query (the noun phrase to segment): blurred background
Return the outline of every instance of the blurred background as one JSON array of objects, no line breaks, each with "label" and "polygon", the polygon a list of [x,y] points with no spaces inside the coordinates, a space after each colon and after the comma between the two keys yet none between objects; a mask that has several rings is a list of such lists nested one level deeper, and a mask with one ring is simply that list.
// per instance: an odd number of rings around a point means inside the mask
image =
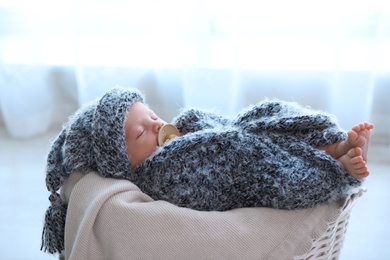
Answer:
[{"label": "blurred background", "polygon": [[[86,102],[96,98],[115,85],[138,88],[146,95],[147,104],[164,120],[170,121],[182,107],[189,106],[208,108],[224,114],[236,113],[250,104],[255,104],[265,98],[274,98],[297,102],[310,107],[327,111],[337,116],[340,126],[347,130],[360,121],[372,121],[375,125],[372,138],[370,163],[372,178],[367,181],[369,191],[357,206],[356,220],[351,217],[351,236],[347,236],[343,259],[386,259],[390,257],[383,249],[390,246],[390,227],[386,220],[390,215],[386,192],[390,171],[390,2],[382,0],[333,0],[323,1],[301,0],[294,1],[280,0],[269,1],[173,0],[69,0],[65,1],[45,0],[0,0],[0,212],[0,259],[40,259],[49,257],[39,251],[43,215],[48,204],[44,181],[45,171],[45,156],[52,140],[70,115]],[[362,229],[362,225],[369,223],[373,225]]]}]

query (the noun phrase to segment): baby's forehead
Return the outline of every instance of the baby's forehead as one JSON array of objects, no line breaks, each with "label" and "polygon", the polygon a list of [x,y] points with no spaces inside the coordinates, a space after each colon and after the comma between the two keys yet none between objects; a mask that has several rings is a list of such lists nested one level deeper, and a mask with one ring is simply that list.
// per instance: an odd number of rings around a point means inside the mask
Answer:
[{"label": "baby's forehead", "polygon": [[[151,110],[148,104],[146,104],[140,101],[135,101],[128,109],[126,115],[126,120],[136,119],[137,117],[145,113],[147,113]],[[136,109],[135,107],[136,105]]]}]

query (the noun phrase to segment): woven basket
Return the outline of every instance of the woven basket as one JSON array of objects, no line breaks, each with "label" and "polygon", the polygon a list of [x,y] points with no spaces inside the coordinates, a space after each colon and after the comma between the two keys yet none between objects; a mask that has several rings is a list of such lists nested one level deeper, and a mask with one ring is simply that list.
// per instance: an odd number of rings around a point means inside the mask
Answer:
[{"label": "woven basket", "polygon": [[311,259],[338,259],[340,252],[342,248],[349,221],[350,213],[352,209],[356,203],[361,194],[353,194],[347,202],[338,218],[333,222],[329,223],[328,228],[324,234],[318,239],[314,241],[312,247],[308,253],[294,258],[294,260]]}]

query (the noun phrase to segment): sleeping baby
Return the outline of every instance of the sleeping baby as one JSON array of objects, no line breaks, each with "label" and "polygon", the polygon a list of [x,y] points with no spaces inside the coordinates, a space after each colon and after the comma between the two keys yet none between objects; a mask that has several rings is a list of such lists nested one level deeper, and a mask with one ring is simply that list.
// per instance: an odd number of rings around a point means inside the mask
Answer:
[{"label": "sleeping baby", "polygon": [[360,186],[360,180],[369,174],[366,165],[368,145],[372,124],[362,123],[355,126],[346,134],[340,130],[330,116],[300,107],[296,104],[283,102],[263,102],[256,106],[248,109],[235,118],[230,119],[209,112],[193,109],[184,110],[173,122],[184,136],[169,143],[162,148],[157,148],[157,137],[161,128],[167,123],[162,120],[142,102],[136,101],[130,108],[124,125],[127,153],[133,170],[128,178],[144,192],[156,200],[165,200],[177,205],[198,210],[217,210],[222,211],[242,207],[254,207],[261,206],[285,209],[304,208],[345,196],[355,187]]},{"label": "sleeping baby", "polygon": [[79,171],[84,172],[95,171],[104,177],[117,178],[130,180],[144,192],[155,200],[164,200],[181,207],[205,211],[224,211],[236,208],[249,207],[270,207],[280,209],[308,208],[346,196],[358,190],[364,178],[369,174],[366,164],[370,133],[374,125],[367,123],[360,123],[346,133],[339,128],[334,118],[327,113],[306,108],[294,103],[279,101],[264,101],[243,111],[234,117],[227,117],[199,109],[190,108],[182,111],[172,122],[179,132],[162,146],[158,146],[158,137],[167,123],[158,117],[145,103],[144,97],[136,90],[116,87],[110,90],[100,99],[84,106],[73,115],[53,144],[48,156],[46,182],[47,187],[51,193],[50,199],[51,205],[46,213],[43,237],[46,245],[50,248],[50,241],[60,235],[57,226],[64,226],[66,214],[66,207],[57,193],[72,172]]}]

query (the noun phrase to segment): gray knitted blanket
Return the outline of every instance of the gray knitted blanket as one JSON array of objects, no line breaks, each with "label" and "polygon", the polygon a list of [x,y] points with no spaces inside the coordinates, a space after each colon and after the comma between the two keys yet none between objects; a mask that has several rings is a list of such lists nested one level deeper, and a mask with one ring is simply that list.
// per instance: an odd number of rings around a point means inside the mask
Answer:
[{"label": "gray knitted blanket", "polygon": [[165,200],[179,206],[205,211],[215,210],[220,211],[243,207],[269,207],[281,209],[307,208],[345,196],[361,185],[361,181],[354,178],[344,170],[341,164],[328,155],[314,148],[315,147],[333,143],[346,139],[346,133],[341,131],[333,117],[324,113],[311,110],[290,102],[264,101],[258,105],[250,108],[240,114],[234,119],[195,109],[187,109],[172,121],[184,135],[172,141],[134,169],[129,179],[144,192],[156,200]]}]

